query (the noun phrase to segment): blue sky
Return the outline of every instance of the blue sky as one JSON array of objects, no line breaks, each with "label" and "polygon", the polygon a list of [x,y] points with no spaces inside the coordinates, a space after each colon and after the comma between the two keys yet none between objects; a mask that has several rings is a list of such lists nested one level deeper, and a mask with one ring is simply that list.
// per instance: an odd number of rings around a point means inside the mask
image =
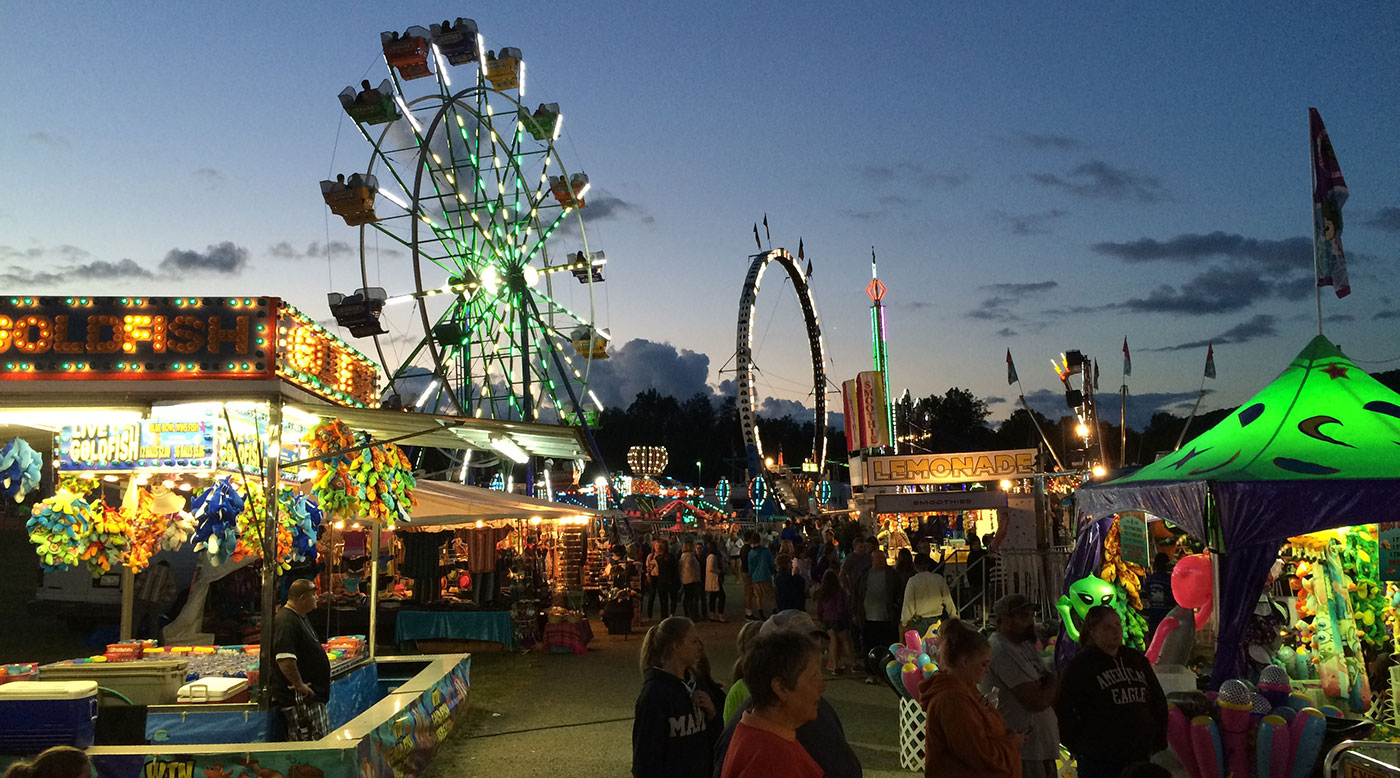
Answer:
[{"label": "blue sky", "polygon": [[[364,167],[368,147],[348,127],[334,95],[351,82],[384,77],[377,33],[469,14],[493,47],[519,46],[529,66],[529,102],[559,101],[566,119],[561,155],[592,178],[596,211],[584,211],[591,245],[608,253],[608,282],[597,315],[632,358],[610,363],[601,395],[615,402],[641,384],[684,393],[722,382],[755,222],[767,214],[776,247],[805,243],[836,381],[869,367],[868,303],[863,294],[874,244],[888,298],[892,386],[927,395],[957,384],[985,397],[1006,397],[1004,349],[1011,348],[1028,393],[1058,388],[1047,360],[1068,347],[1101,357],[1106,391],[1117,387],[1124,335],[1134,351],[1130,391],[1168,401],[1194,398],[1207,340],[1214,341],[1219,376],[1204,408],[1237,404],[1274,376],[1316,331],[1311,285],[1307,106],[1321,110],[1351,190],[1344,235],[1355,291],[1343,301],[1323,290],[1327,333],[1369,370],[1400,368],[1399,318],[1400,110],[1392,82],[1400,67],[1400,34],[1393,4],[1353,3],[1319,12],[1294,4],[1127,7],[1114,4],[850,4],[414,3],[300,4],[187,2],[116,8],[108,4],[4,6],[0,20],[14,35],[5,52],[8,98],[0,135],[0,290],[30,293],[276,294],[325,319],[325,292],[358,286],[358,256],[325,248],[358,236],[325,209],[316,184],[330,173]],[[792,292],[770,275],[757,319],[773,323],[756,356],[766,373],[759,388],[779,400],[802,401],[806,353]],[[392,292],[408,270],[381,256],[377,269]],[[171,251],[196,252],[193,263],[173,260]]]}]

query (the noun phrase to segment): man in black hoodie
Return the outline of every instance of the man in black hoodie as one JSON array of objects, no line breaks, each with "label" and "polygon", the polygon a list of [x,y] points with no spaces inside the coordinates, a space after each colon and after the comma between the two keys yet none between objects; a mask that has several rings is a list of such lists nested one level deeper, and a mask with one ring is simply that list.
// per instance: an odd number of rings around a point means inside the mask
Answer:
[{"label": "man in black hoodie", "polygon": [[1099,605],[1089,609],[1080,638],[1083,648],[1070,663],[1062,679],[1059,697],[1056,703],[1061,740],[1077,758],[1080,778],[1117,778],[1128,764],[1148,759],[1152,754],[1166,747],[1167,715],[1166,700],[1151,665],[1142,653],[1123,646],[1122,619],[1111,607]]}]

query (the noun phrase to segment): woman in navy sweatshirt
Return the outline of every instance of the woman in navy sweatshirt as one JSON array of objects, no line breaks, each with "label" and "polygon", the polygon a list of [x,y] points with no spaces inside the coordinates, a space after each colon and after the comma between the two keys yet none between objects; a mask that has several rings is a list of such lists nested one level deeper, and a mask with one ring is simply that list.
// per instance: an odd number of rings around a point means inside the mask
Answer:
[{"label": "woman in navy sweatshirt", "polygon": [[1062,741],[1077,758],[1080,778],[1117,778],[1128,764],[1148,759],[1152,754],[1166,747],[1167,711],[1165,696],[1151,665],[1142,653],[1122,645],[1123,639],[1121,618],[1111,607],[1099,605],[1090,609],[1081,632],[1082,648],[1070,663],[1060,683],[1060,694],[1055,706]]},{"label": "woman in navy sweatshirt", "polygon": [[696,666],[704,655],[703,645],[690,619],[671,616],[649,629],[642,642],[639,661],[645,680],[636,702],[634,717],[632,775],[636,778],[709,778],[712,772],[714,742],[723,725],[711,695],[697,687]]}]

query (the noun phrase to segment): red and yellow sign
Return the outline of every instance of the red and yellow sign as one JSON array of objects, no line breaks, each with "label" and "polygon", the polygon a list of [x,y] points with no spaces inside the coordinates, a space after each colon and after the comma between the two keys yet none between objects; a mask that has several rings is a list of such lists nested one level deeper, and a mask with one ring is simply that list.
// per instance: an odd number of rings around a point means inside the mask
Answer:
[{"label": "red and yellow sign", "polygon": [[372,361],[300,312],[276,298],[0,297],[0,380],[133,380],[270,379],[277,376],[342,405],[366,406],[377,401],[377,367]]}]

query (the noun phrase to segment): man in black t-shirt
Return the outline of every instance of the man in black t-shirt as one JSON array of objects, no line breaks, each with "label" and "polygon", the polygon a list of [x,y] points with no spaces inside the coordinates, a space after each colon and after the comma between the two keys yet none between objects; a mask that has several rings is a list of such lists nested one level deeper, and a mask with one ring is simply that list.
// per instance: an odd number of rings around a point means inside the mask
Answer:
[{"label": "man in black t-shirt", "polygon": [[326,707],[330,686],[330,665],[325,650],[305,616],[314,609],[317,601],[314,582],[299,578],[290,585],[286,605],[276,613],[273,621],[274,637],[273,646],[275,659],[269,691],[273,705],[281,711],[285,721],[288,741],[319,740],[329,732],[329,721]]}]

